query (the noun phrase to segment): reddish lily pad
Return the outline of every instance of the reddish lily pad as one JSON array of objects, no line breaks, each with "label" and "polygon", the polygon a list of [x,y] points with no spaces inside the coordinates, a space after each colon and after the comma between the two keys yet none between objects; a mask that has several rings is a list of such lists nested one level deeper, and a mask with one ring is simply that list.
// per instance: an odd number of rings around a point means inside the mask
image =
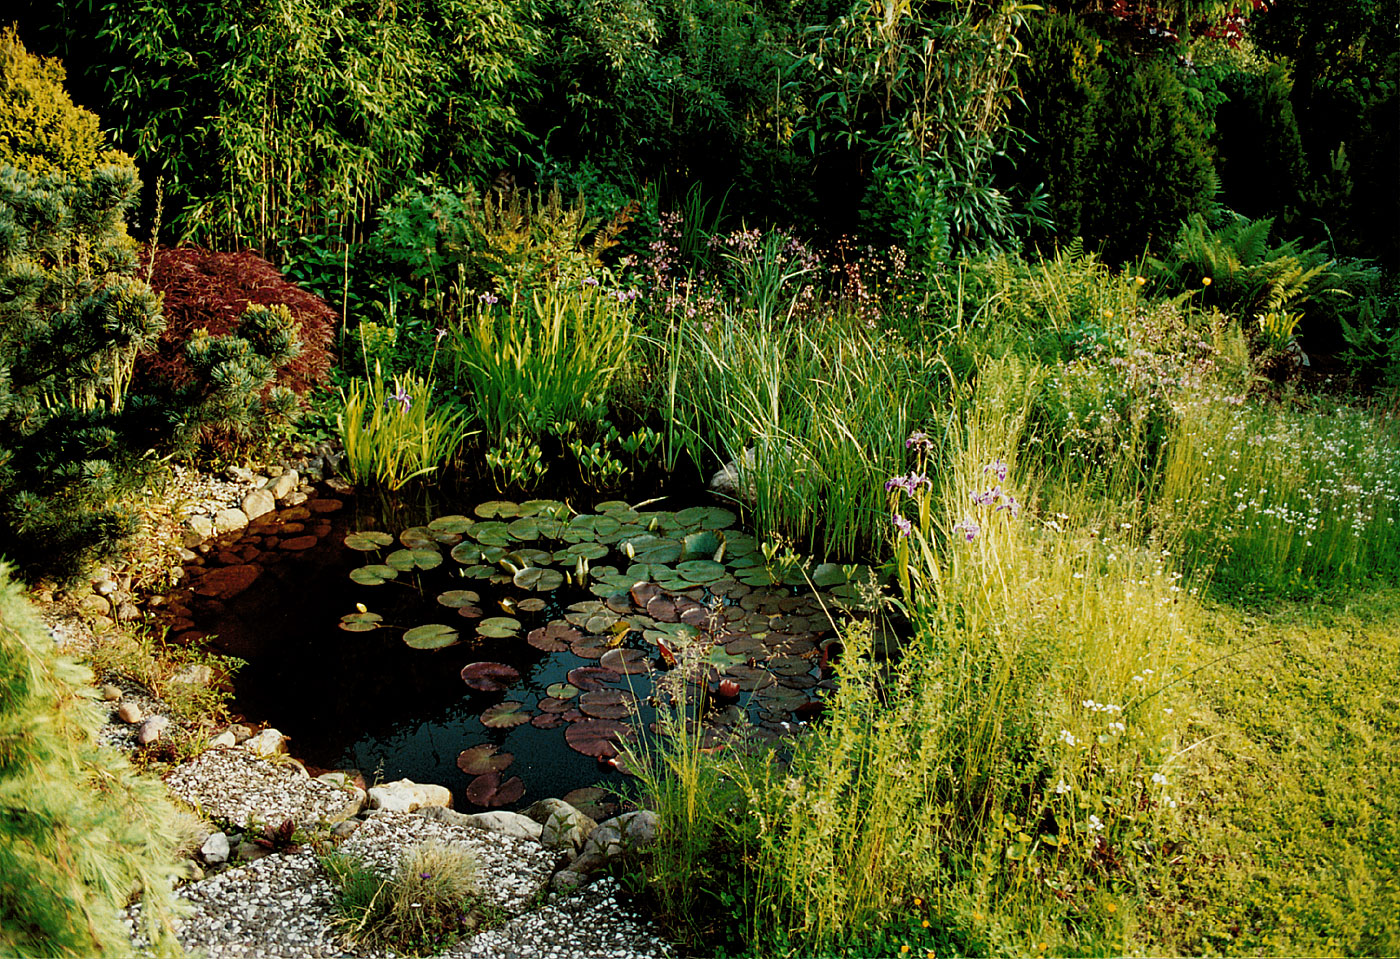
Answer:
[{"label": "reddish lily pad", "polygon": [[604,689],[585,693],[580,696],[578,709],[587,716],[594,718],[621,720],[631,715],[636,707],[636,696],[628,690],[616,689]]},{"label": "reddish lily pad", "polygon": [[610,759],[618,755],[617,745],[634,735],[634,729],[625,723],[609,719],[584,719],[568,727],[565,733],[565,739],[569,746],[578,752],[601,760]]},{"label": "reddish lily pad", "polygon": [[521,611],[526,612],[539,612],[545,610],[548,604],[544,600],[537,597],[532,597],[521,600],[516,607]]},{"label": "reddish lily pad", "polygon": [[636,648],[614,648],[605,652],[600,659],[600,666],[614,671],[620,674],[633,675],[646,672],[648,668],[648,662],[646,654]]},{"label": "reddish lily pad", "polygon": [[570,643],[581,638],[583,634],[565,622],[555,621],[546,626],[532,630],[527,636],[527,641],[531,646],[544,652],[559,652],[568,648]]},{"label": "reddish lily pad", "polygon": [[487,708],[480,716],[481,722],[489,728],[512,728],[530,721],[530,716],[524,712],[525,707],[523,703],[512,701],[506,701]]},{"label": "reddish lily pad", "polygon": [[570,651],[577,657],[589,660],[599,660],[608,649],[608,640],[602,637],[586,636],[570,645]]},{"label": "reddish lily pad", "polygon": [[564,725],[566,722],[560,714],[556,713],[542,712],[531,719],[530,723],[533,727],[541,729],[554,729]]},{"label": "reddish lily pad", "polygon": [[457,759],[457,766],[469,776],[478,776],[494,772],[499,773],[508,767],[515,760],[511,753],[497,753],[497,746],[489,743],[462,750]]},{"label": "reddish lily pad", "polygon": [[520,678],[519,672],[511,666],[495,662],[474,662],[461,669],[461,679],[471,688],[488,692],[498,692],[503,691]]},{"label": "reddish lily pad", "polygon": [[524,794],[524,784],[518,776],[502,781],[499,772],[492,772],[477,777],[469,784],[465,792],[469,801],[476,805],[489,808],[503,806],[518,801]]},{"label": "reddish lily pad", "polygon": [[551,696],[539,700],[536,707],[543,713],[561,714],[567,712],[575,707],[571,702],[563,698],[556,698]]},{"label": "reddish lily pad", "polygon": [[591,691],[604,688],[605,684],[619,680],[621,676],[618,672],[604,667],[582,666],[569,671],[567,678],[569,683],[579,689]]},{"label": "reddish lily pad", "polygon": [[484,616],[484,610],[477,606],[473,605],[468,605],[457,608],[458,615],[468,619],[478,619]]}]

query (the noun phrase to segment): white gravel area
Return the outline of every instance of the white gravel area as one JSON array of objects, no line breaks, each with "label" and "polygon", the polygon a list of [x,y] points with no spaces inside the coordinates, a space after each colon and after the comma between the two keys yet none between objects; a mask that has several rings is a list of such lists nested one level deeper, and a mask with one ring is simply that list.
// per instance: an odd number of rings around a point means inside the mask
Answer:
[{"label": "white gravel area", "polygon": [[342,789],[329,783],[309,778],[304,768],[292,761],[272,762],[256,757],[240,748],[215,748],[178,767],[166,777],[167,786],[174,795],[197,810],[203,817],[240,827],[256,824],[275,827],[290,819],[299,827],[345,819],[352,796]]}]

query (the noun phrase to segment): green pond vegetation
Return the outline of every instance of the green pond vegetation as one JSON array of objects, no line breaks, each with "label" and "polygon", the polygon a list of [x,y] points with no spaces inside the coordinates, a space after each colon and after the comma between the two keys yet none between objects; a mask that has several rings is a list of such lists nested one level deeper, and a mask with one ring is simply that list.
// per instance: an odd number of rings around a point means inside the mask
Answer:
[{"label": "green pond vegetation", "polygon": [[[360,524],[334,546],[357,554],[337,641],[390,634],[425,656],[467,642],[515,643],[584,660],[534,702],[497,701],[479,717],[488,728],[557,727],[573,750],[633,773],[635,799],[659,813],[660,842],[618,872],[682,954],[695,956],[1392,955],[1400,952],[1400,709],[1400,346],[1396,178],[1400,12],[1393,1],[1022,5],[968,0],[897,5],[641,0],[624,4],[475,0],[233,5],[28,2],[0,37],[0,836],[0,953],[125,955],[117,911],[137,896],[155,949],[176,952],[166,921],[184,821],[151,778],[98,744],[86,669],[57,656],[20,585],[77,583],[93,561],[131,548],[145,502],[173,462],[212,469],[343,450],[338,472],[387,508],[430,490],[445,507],[417,524]],[[478,906],[475,865],[438,848],[421,848],[389,880],[332,855],[346,933],[365,946],[424,954],[497,919]],[[92,664],[158,687],[190,664],[230,675],[240,664],[139,632],[94,653]],[[510,755],[482,744],[456,758],[478,806],[519,800]],[[461,669],[463,689],[508,695],[520,672],[485,655]],[[638,736],[628,677],[655,674],[655,735]],[[196,685],[173,707],[222,715],[227,696]],[[718,471],[725,490],[686,509],[653,509],[658,495],[698,497]],[[166,590],[169,565],[151,561],[140,585]]]}]

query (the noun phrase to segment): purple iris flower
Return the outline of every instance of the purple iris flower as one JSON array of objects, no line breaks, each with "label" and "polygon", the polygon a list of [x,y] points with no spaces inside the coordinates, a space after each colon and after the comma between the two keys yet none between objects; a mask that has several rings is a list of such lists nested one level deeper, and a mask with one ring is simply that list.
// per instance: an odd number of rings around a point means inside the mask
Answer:
[{"label": "purple iris flower", "polygon": [[900,537],[907,537],[912,531],[913,527],[912,522],[902,515],[898,513],[893,515],[893,522],[897,530]]},{"label": "purple iris flower", "polygon": [[412,397],[401,384],[395,383],[396,391],[390,394],[386,399],[385,404],[386,408],[393,403],[399,403],[404,413],[408,412],[412,405]]},{"label": "purple iris flower", "polygon": [[981,531],[981,527],[974,521],[970,519],[965,519],[953,527],[953,533],[961,533],[965,538],[967,542],[971,543]]},{"label": "purple iris flower", "polygon": [[907,449],[919,446],[926,450],[931,450],[933,447],[933,443],[929,438],[927,434],[921,431],[914,431],[906,440],[905,444]]},{"label": "purple iris flower", "polygon": [[493,305],[499,302],[499,298],[495,295],[489,292],[484,292],[478,297],[479,301],[487,305]]},{"label": "purple iris flower", "polygon": [[990,472],[995,474],[998,480],[1004,482],[1008,474],[1008,466],[1002,460],[994,460],[983,468],[983,474]]}]

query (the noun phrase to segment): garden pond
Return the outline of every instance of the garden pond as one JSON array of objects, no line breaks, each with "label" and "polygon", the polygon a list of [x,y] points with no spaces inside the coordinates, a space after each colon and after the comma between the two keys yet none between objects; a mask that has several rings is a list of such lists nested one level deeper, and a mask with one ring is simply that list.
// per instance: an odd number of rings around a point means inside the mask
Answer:
[{"label": "garden pond", "polygon": [[236,709],[251,720],[275,726],[289,737],[292,753],[311,767],[359,769],[372,781],[410,780],[449,786],[458,808],[518,808],[539,798],[572,795],[581,803],[626,788],[620,742],[644,743],[658,731],[657,715],[681,699],[703,714],[704,746],[717,747],[736,737],[773,739],[798,729],[820,713],[822,697],[833,687],[830,662],[839,651],[833,621],[866,613],[873,573],[868,567],[809,563],[756,542],[728,508],[659,499],[634,505],[618,500],[598,502],[586,513],[557,500],[483,501],[460,512],[374,507],[367,502],[319,499],[265,518],[218,542],[191,572],[193,620],[214,648],[247,660],[236,681]]}]

